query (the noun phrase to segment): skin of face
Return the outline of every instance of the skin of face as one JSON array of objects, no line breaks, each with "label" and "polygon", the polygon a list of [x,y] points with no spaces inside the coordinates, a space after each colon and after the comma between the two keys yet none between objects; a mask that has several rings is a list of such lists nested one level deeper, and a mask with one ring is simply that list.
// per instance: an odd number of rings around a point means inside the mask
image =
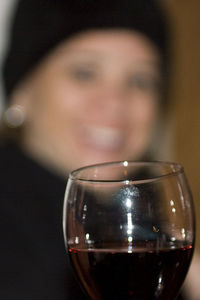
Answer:
[{"label": "skin of face", "polygon": [[24,107],[26,114],[26,121],[23,126],[22,146],[29,154],[42,163],[62,174],[86,165],[111,161],[128,160],[140,160],[150,146],[158,115],[160,98],[159,91],[159,85],[161,77],[160,70],[160,58],[156,48],[145,36],[133,31],[119,30],[90,31],[79,34],[63,42],[58,46],[44,59],[24,82],[14,92],[12,101]]}]

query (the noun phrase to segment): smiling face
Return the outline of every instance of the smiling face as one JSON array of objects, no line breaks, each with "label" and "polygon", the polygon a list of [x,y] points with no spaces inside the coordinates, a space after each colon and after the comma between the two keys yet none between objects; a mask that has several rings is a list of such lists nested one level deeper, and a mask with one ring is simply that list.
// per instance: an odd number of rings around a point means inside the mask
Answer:
[{"label": "smiling face", "polygon": [[149,146],[158,114],[159,100],[160,65],[159,56],[155,48],[147,38],[135,32],[119,30],[109,30],[105,31],[93,31],[78,35],[61,44],[47,57],[43,61],[37,68],[15,96],[12,100],[25,107],[27,118],[23,130],[23,147],[34,157],[62,173],[86,165],[101,162],[123,160],[133,160],[140,159],[144,154]]}]

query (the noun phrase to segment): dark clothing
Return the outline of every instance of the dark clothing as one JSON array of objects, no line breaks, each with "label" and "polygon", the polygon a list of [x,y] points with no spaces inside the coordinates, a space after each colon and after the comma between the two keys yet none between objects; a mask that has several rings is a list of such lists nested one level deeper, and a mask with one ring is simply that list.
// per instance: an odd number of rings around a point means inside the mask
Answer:
[{"label": "dark clothing", "polygon": [[0,192],[1,209],[0,216],[0,278],[0,299],[5,300],[79,300],[86,299],[76,282],[69,263],[64,244],[62,229],[62,213],[63,203],[66,181],[50,173],[33,161],[27,157],[13,145],[0,148],[1,185]]},{"label": "dark clothing", "polygon": [[59,178],[42,168],[23,154],[17,148],[10,145],[0,149],[0,162],[1,178],[0,199],[1,203],[0,222],[0,284],[0,299],[5,300],[52,300],[81,300],[86,298],[81,291],[74,278],[65,250],[62,229],[62,210],[66,181]]}]

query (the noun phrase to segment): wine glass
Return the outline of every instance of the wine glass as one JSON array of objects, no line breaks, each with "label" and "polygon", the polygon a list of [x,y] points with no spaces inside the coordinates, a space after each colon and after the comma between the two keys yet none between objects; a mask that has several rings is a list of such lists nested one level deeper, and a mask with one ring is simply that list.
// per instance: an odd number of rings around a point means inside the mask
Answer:
[{"label": "wine glass", "polygon": [[63,220],[65,244],[72,264],[79,281],[89,298],[97,300],[103,299],[124,300],[128,299],[139,300],[148,300],[155,299],[170,300],[175,299],[178,294],[187,272],[192,258],[194,243],[194,213],[191,193],[183,169],[179,164],[163,162],[125,162],[107,163],[90,166],[73,171],[69,177],[65,195]]}]

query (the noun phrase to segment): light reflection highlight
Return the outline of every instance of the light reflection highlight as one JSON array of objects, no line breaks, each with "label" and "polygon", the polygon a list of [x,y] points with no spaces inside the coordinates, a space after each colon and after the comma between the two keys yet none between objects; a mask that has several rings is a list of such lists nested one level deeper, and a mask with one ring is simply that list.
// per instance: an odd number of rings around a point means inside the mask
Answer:
[{"label": "light reflection highlight", "polygon": [[132,236],[129,236],[128,238],[128,242],[132,242],[133,240]]},{"label": "light reflection highlight", "polygon": [[185,229],[183,227],[181,230],[182,238],[186,239],[185,238],[186,236],[185,232]]},{"label": "light reflection highlight", "polygon": [[132,203],[131,199],[127,198],[126,200],[126,204],[127,208],[131,208],[132,204]]},{"label": "light reflection highlight", "polygon": [[79,244],[79,237],[75,237],[75,244]]},{"label": "light reflection highlight", "polygon": [[123,163],[124,167],[127,167],[128,165],[128,161],[124,161]]}]

